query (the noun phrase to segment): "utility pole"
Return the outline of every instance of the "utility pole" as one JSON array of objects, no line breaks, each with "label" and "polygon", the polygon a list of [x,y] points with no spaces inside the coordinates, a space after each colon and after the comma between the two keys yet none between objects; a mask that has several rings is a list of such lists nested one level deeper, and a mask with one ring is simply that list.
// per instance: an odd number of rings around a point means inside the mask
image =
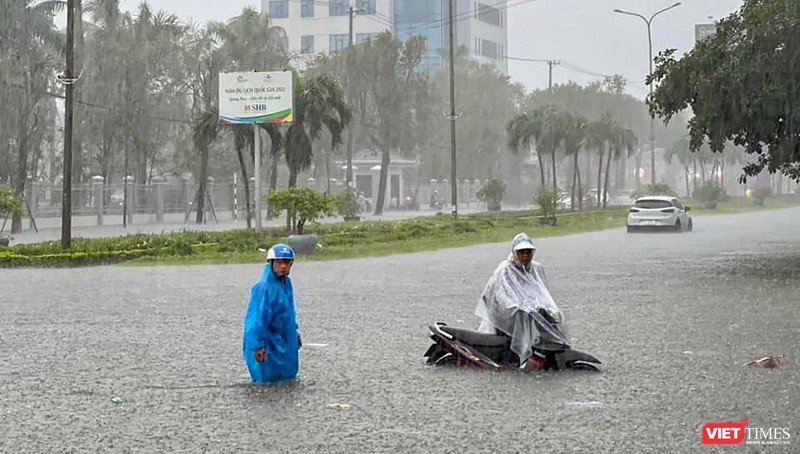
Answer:
[{"label": "utility pole", "polygon": [[[349,190],[353,183],[353,174],[352,163],[354,143],[354,134],[352,122],[348,129],[347,157],[346,170],[346,186]],[[354,18],[361,10],[351,6],[348,8],[349,26],[349,32],[348,57],[351,57],[352,48],[354,44]],[[347,68],[348,72],[353,68]]]},{"label": "utility pole", "polygon": [[553,67],[561,64],[561,61],[557,60],[539,59],[523,58],[504,56],[505,59],[510,60],[529,62],[542,63],[548,64],[549,68],[549,89],[552,90],[553,78]]},{"label": "utility pole", "polygon": [[72,180],[72,156],[73,134],[74,104],[74,85],[76,81],[74,77],[74,36],[75,20],[74,13],[76,0],[67,0],[67,33],[66,66],[64,78],[66,94],[65,99],[64,153],[62,192],[62,248],[68,250],[71,246]]},{"label": "utility pole", "polygon": [[455,94],[454,51],[455,44],[454,31],[454,0],[449,0],[449,67],[450,89],[450,113],[449,118],[451,126],[451,197],[452,205],[451,212],[454,219],[458,217],[457,176],[456,151],[456,122],[457,118],[455,108]]},{"label": "utility pole", "polygon": [[547,63],[549,67],[549,90],[552,91],[553,83],[553,67],[556,65],[560,65],[561,61],[551,60],[547,60]]}]

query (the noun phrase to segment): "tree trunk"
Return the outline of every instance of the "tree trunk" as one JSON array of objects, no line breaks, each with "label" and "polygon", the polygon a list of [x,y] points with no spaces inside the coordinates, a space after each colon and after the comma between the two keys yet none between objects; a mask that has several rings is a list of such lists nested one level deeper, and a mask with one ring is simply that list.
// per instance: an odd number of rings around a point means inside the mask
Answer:
[{"label": "tree trunk", "polygon": [[[25,184],[27,179],[28,161],[28,145],[29,137],[28,120],[28,115],[23,115],[20,119],[18,138],[18,150],[17,173],[16,180],[14,186],[14,191],[17,196],[25,196]],[[12,218],[11,234],[22,234],[22,219],[20,213],[15,213]]]},{"label": "tree trunk", "polygon": [[552,179],[553,186],[553,190],[556,194],[558,192],[557,183],[556,159],[556,149],[554,149],[552,153],[552,173],[553,181]]},{"label": "tree trunk", "polygon": [[693,195],[695,191],[696,193],[697,187],[697,160],[695,156],[693,159],[693,172],[692,176],[693,182]]},{"label": "tree trunk", "polygon": [[541,153],[537,149],[537,156],[541,178],[541,187],[543,190],[546,186],[545,173],[544,169],[544,165]]},{"label": "tree trunk", "polygon": [[387,187],[388,173],[390,162],[390,154],[387,148],[382,151],[382,156],[380,174],[378,193],[374,212],[375,215],[382,215],[384,211],[384,205]]},{"label": "tree trunk", "polygon": [[607,208],[608,191],[609,183],[609,178],[612,159],[611,153],[608,158],[606,163],[605,178],[604,186],[602,192],[602,205],[603,209]]},{"label": "tree trunk", "polygon": [[290,171],[288,183],[287,188],[292,188],[296,186],[298,176],[298,172],[293,169],[290,169]]},{"label": "tree trunk", "polygon": [[615,182],[614,186],[616,191],[618,191],[627,188],[627,165],[628,157],[624,155],[618,162],[615,178]]},{"label": "tree trunk", "polygon": [[690,171],[687,165],[684,165],[685,182],[686,188],[686,196],[688,199],[691,195],[690,191],[689,176]]},{"label": "tree trunk", "polygon": [[635,165],[635,172],[634,172],[636,184],[635,187],[638,189],[641,185],[640,170],[642,165],[643,155],[643,150],[640,148],[639,152],[636,154]]},{"label": "tree trunk", "polygon": [[706,183],[706,173],[704,163],[703,161],[700,162],[702,183],[704,186]]},{"label": "tree trunk", "polygon": [[604,154],[602,149],[599,154],[599,159],[597,173],[597,189],[598,191],[596,203],[597,203],[596,207],[600,208],[601,204],[601,199],[602,177],[602,170],[603,166]]},{"label": "tree trunk", "polygon": [[571,205],[570,207],[571,211],[575,211],[576,193],[576,187],[577,177],[579,173],[579,152],[577,149],[574,153],[574,160],[572,176],[571,195]]},{"label": "tree trunk", "polygon": [[208,145],[205,145],[200,151],[200,160],[201,158],[199,176],[199,187],[196,198],[197,203],[196,224],[203,224],[204,220],[205,200],[206,196],[208,173],[208,168],[209,154]]},{"label": "tree trunk", "polygon": [[577,173],[578,195],[578,206],[579,210],[582,210],[582,183],[581,179],[580,166],[577,166]]},{"label": "tree trunk", "polygon": [[[278,182],[278,172],[279,152],[271,153],[270,179],[269,186],[269,191],[270,193],[276,190]],[[272,204],[268,204],[267,219],[271,220],[274,216],[274,210]]]}]

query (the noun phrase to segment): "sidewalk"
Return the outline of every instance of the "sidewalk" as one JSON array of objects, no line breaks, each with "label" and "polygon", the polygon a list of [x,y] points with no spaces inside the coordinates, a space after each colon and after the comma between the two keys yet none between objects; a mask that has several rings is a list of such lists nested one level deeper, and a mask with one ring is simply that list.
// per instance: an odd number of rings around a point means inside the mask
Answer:
[{"label": "sidewalk", "polygon": [[[91,238],[114,237],[135,234],[153,234],[183,231],[224,231],[242,229],[247,227],[246,220],[241,219],[236,222],[232,220],[230,214],[218,213],[221,218],[218,223],[214,223],[213,219],[202,225],[195,224],[191,218],[188,223],[178,222],[155,224],[134,224],[125,228],[120,225],[94,226],[77,226],[73,223],[72,232],[72,238]],[[40,228],[38,233],[33,230],[26,230],[20,234],[10,235],[13,237],[11,244],[24,244],[48,241],[57,241],[61,239],[60,219],[57,227],[52,225],[47,228]],[[424,208],[417,211],[387,211],[381,216],[375,216],[371,214],[362,214],[362,221],[394,221],[418,217],[435,216],[438,211]],[[285,225],[285,216],[268,221],[262,221],[262,227],[277,227]],[[472,214],[486,211],[482,209],[461,207],[458,214]],[[333,223],[342,221],[341,217],[322,218],[319,223]],[[533,207],[509,207],[506,211],[527,210]],[[449,216],[450,211],[442,211],[443,214]],[[9,235],[8,227],[2,234]],[[22,222],[27,226],[27,219]]]}]

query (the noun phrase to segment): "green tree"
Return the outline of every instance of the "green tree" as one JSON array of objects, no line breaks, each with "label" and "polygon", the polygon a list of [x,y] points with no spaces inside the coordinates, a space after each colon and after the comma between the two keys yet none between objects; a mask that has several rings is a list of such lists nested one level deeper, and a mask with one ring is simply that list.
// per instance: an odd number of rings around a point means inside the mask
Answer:
[{"label": "green tree", "polygon": [[800,80],[797,76],[800,68],[800,3],[783,0],[745,0],[739,11],[719,21],[715,35],[701,41],[681,59],[676,59],[674,49],[663,52],[656,58],[656,68],[648,83],[659,83],[649,101],[651,112],[668,120],[689,107],[695,116],[689,121],[690,148],[697,151],[707,139],[713,152],[721,152],[729,139],[756,157],[743,168],[743,178],[756,175],[766,168],[769,172],[781,172],[793,179],[800,181]]},{"label": "green tree", "polygon": [[[0,104],[0,119],[3,125],[0,137],[6,144],[11,137],[17,149],[16,160],[16,172],[9,174],[14,192],[22,197],[31,167],[29,157],[32,138],[44,128],[48,110],[54,107],[45,101],[54,81],[55,72],[59,66],[58,58],[64,47],[64,37],[54,29],[53,16],[63,5],[59,2],[50,1],[38,2],[30,0],[0,0],[0,9],[3,13],[0,22]],[[21,233],[21,213],[14,213],[12,221],[12,232]]]}]

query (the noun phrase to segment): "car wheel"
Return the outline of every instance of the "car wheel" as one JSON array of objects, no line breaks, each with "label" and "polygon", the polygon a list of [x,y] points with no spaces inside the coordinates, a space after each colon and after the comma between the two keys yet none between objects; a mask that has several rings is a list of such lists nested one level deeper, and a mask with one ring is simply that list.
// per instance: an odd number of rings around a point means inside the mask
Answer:
[{"label": "car wheel", "polygon": [[634,233],[635,231],[633,227],[629,226],[627,226],[627,233]]},{"label": "car wheel", "polygon": [[692,232],[693,230],[693,221],[690,219],[688,223],[687,230],[688,232]]},{"label": "car wheel", "polygon": [[682,231],[682,225],[680,220],[678,219],[676,222],[674,229],[676,233],[681,233]]}]

